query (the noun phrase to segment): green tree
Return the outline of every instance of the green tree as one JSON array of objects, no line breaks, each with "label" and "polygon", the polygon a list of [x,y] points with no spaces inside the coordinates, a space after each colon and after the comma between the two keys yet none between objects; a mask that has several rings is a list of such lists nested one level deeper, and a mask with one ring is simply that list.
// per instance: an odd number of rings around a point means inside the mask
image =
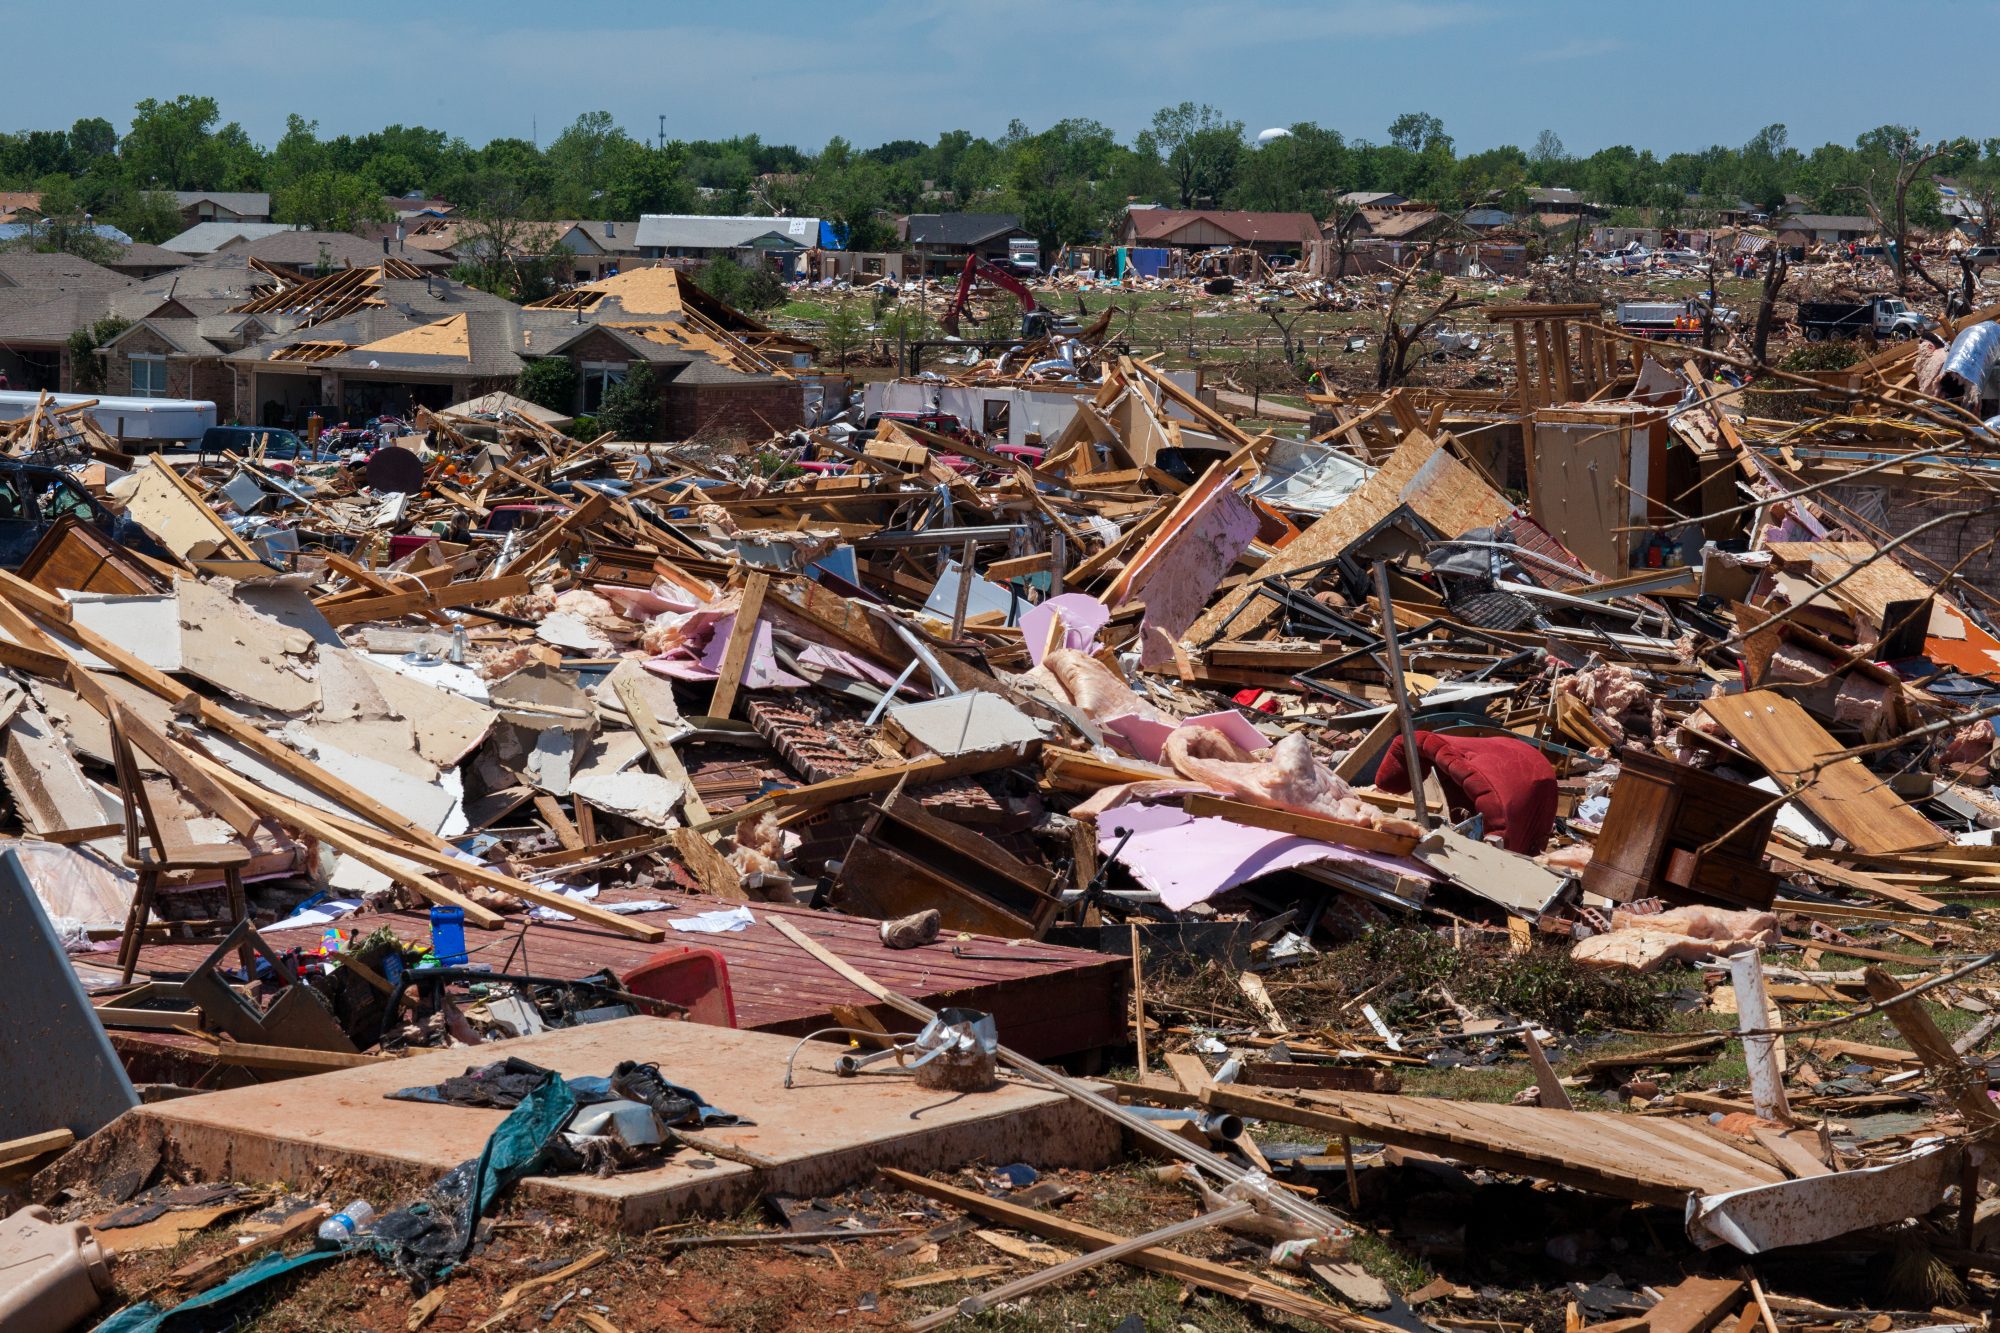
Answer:
[{"label": "green tree", "polygon": [[130,130],[122,145],[123,159],[136,182],[167,190],[214,188],[214,182],[202,178],[212,169],[211,140],[220,111],[214,98],[183,94],[165,103],[149,97],[136,103]]},{"label": "green tree", "polygon": [[456,247],[462,259],[452,274],[469,285],[520,303],[542,299],[555,293],[570,270],[573,255],[560,244],[560,232],[555,226],[526,218],[502,199],[468,211],[466,226]]},{"label": "green tree", "polygon": [[273,218],[278,222],[302,224],[317,230],[350,231],[363,223],[389,220],[381,186],[369,177],[318,169],[304,175],[277,190],[273,196]]},{"label": "green tree", "polygon": [[606,392],[596,417],[596,424],[601,431],[609,431],[616,439],[633,442],[651,442],[661,438],[661,406],[658,385],[650,366],[644,362],[636,362],[630,366],[623,380],[613,386]]},{"label": "green tree", "polygon": [[822,322],[819,333],[820,359],[823,363],[830,358],[839,369],[845,370],[852,354],[865,344],[867,333],[866,324],[856,303],[842,300],[832,308]]},{"label": "green tree", "polygon": [[125,190],[102,215],[106,221],[141,243],[158,244],[180,233],[185,227],[185,221],[172,195],[161,191],[145,190]]},{"label": "green tree", "polygon": [[608,111],[585,112],[556,138],[548,150],[547,159],[553,179],[554,196],[552,201],[558,213],[575,220],[598,216],[611,179],[610,170],[615,160],[613,147],[628,137],[619,129]]},{"label": "green tree", "polygon": [[94,394],[106,389],[104,358],[98,355],[98,349],[131,326],[131,321],[117,316],[107,316],[84,328],[73,331],[68,337],[67,345],[72,367],[72,386],[78,392]]},{"label": "green tree", "polygon": [[1265,211],[1308,211],[1316,217],[1325,216],[1345,169],[1346,149],[1341,134],[1308,121],[1293,125],[1286,135],[1269,141],[1243,155],[1241,168],[1231,200],[1235,207]]},{"label": "green tree", "polygon": [[1392,122],[1389,128],[1390,145],[1412,154],[1421,155],[1440,145],[1449,150],[1453,141],[1445,134],[1442,120],[1428,113],[1405,113]]},{"label": "green tree", "polygon": [[1194,208],[1199,200],[1216,201],[1226,194],[1233,183],[1243,150],[1243,122],[1226,120],[1213,107],[1186,102],[1157,111],[1149,129],[1141,134],[1141,150],[1148,148],[1166,165],[1182,208]]},{"label": "green tree", "polygon": [[744,265],[727,258],[719,258],[702,265],[693,275],[695,283],[711,296],[736,309],[749,312],[769,310],[783,304],[787,297],[786,288],[771,269],[762,263]]},{"label": "green tree", "polygon": [[577,372],[575,364],[564,357],[551,356],[529,359],[517,380],[515,391],[517,396],[550,410],[568,416],[576,406]]}]

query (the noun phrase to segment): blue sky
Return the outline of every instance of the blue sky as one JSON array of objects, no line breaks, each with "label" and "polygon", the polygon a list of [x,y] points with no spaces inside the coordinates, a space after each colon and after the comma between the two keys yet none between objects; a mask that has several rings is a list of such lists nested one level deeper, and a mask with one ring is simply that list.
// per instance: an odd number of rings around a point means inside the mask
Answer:
[{"label": "blue sky", "polygon": [[1795,146],[1844,141],[1881,122],[1912,123],[1928,135],[1999,135],[1985,62],[2000,5],[1983,0],[1737,0],[1681,0],[1681,17],[1656,16],[1663,7],[1550,0],[1229,0],[1041,0],[716,4],[502,0],[344,0],[318,5],[251,0],[172,6],[128,0],[48,6],[4,0],[14,10],[5,129],[65,127],[80,115],[106,115],[122,128],[136,99],[206,92],[262,144],[274,141],[292,110],[318,121],[323,133],[361,132],[394,122],[438,127],[477,143],[503,135],[551,137],[582,111],[608,109],[631,134],[652,136],[664,112],[670,137],[707,138],[748,131],[813,150],[838,133],[860,146],[958,128],[996,136],[1017,116],[1037,130],[1067,115],[1099,119],[1128,139],[1165,103],[1204,100],[1256,130],[1308,120],[1378,142],[1397,113],[1424,110],[1440,116],[1463,153],[1555,130],[1573,153],[1625,142],[1663,152],[1742,142],[1771,121],[1787,123]]}]

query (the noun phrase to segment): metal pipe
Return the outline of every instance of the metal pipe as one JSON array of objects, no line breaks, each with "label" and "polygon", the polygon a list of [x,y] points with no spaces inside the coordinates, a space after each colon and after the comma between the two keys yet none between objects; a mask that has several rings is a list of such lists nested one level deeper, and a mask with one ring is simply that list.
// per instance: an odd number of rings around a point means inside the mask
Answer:
[{"label": "metal pipe", "polygon": [[1244,1123],[1239,1116],[1225,1112],[1199,1112],[1187,1110],[1128,1105],[1125,1109],[1140,1117],[1155,1121],[1191,1121],[1200,1132],[1209,1137],[1232,1141],[1244,1132]]},{"label": "metal pipe", "polygon": [[1424,775],[1416,742],[1414,722],[1408,699],[1386,561],[1377,561],[1374,566],[1374,576],[1382,623],[1382,632],[1388,660],[1390,681],[1405,747],[1404,760],[1410,780],[1416,823],[1427,832],[1432,825],[1424,790]]}]

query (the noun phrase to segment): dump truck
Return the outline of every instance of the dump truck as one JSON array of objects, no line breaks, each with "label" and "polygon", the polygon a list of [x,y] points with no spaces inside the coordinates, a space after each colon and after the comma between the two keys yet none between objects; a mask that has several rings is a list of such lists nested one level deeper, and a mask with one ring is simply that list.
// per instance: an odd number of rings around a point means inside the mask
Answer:
[{"label": "dump truck", "polygon": [[1862,302],[1801,302],[1798,307],[1797,320],[1807,340],[1815,342],[1858,337],[1871,333],[1879,339],[1904,340],[1915,337],[1936,326],[1934,321],[1911,309],[1903,299],[1877,294]]},{"label": "dump truck", "polygon": [[[1691,300],[1669,302],[1620,302],[1616,314],[1619,328],[1627,332],[1667,340],[1690,340],[1700,338],[1707,310],[1701,301]],[[1713,313],[1714,326],[1719,329],[1734,326],[1738,317],[1734,310],[1718,306]]]}]

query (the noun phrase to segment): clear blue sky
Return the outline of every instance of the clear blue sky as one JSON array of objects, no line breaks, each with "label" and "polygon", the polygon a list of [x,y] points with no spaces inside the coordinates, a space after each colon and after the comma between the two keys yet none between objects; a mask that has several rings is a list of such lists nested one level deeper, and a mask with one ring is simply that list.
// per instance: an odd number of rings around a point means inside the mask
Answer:
[{"label": "clear blue sky", "polygon": [[36,5],[14,0],[5,129],[65,127],[80,115],[106,115],[122,130],[135,100],[204,92],[267,146],[295,110],[335,135],[397,122],[438,127],[476,143],[537,128],[542,143],[584,110],[608,109],[631,134],[652,136],[664,111],[670,137],[715,138],[748,131],[814,151],[837,133],[860,146],[958,128],[996,136],[1017,116],[1037,130],[1067,115],[1100,119],[1128,140],[1161,105],[1186,99],[1211,103],[1252,131],[1307,120],[1378,142],[1397,113],[1421,110],[1440,115],[1462,152],[1512,142],[1526,147],[1547,127],[1579,154],[1621,141],[1664,152],[1743,142],[1773,120],[1788,124],[1794,146],[1844,141],[1881,122],[1914,124],[1927,135],[2000,135],[1990,93],[1990,50],[1999,5],[1982,0],[1733,0],[1689,0],[1663,7],[1575,0],[1219,0],[998,0],[850,0],[846,3],[491,0],[220,1],[206,6],[132,1]]}]

